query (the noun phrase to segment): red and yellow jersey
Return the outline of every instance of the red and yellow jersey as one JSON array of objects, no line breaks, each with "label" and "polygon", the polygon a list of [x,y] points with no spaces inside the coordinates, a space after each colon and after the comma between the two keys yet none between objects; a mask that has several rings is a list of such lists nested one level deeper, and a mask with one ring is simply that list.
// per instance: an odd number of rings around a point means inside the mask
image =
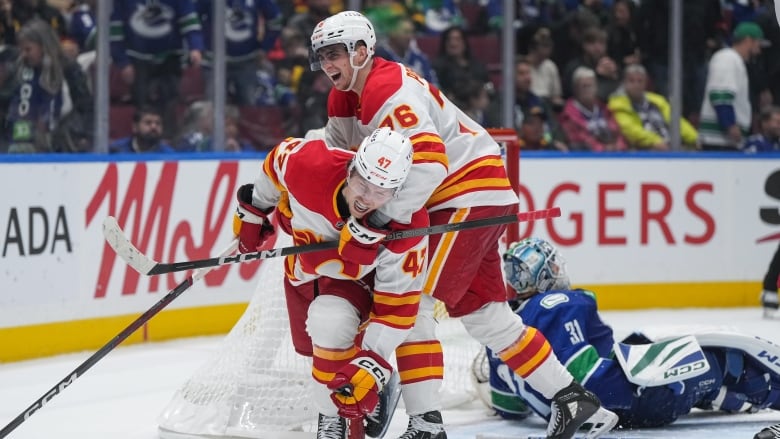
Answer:
[{"label": "red and yellow jersey", "polygon": [[[337,241],[346,220],[339,211],[338,195],[347,177],[348,166],[354,155],[351,151],[330,147],[322,140],[287,139],[270,151],[263,164],[262,171],[254,183],[253,204],[262,208],[278,207],[278,214],[284,214],[289,218],[294,245],[302,245],[326,241]],[[360,279],[373,270],[375,295],[402,295],[420,292],[427,270],[427,236],[389,241],[380,247],[376,260],[370,265],[360,265],[341,260],[337,249],[326,250],[289,256],[286,261],[286,274],[293,284],[299,284],[323,276],[339,279]],[[429,225],[427,211],[421,209],[414,213],[410,227],[425,227]]]},{"label": "red and yellow jersey", "polygon": [[446,208],[460,208],[491,205],[497,206],[514,204],[518,201],[507,177],[499,147],[486,130],[460,110],[434,86],[405,66],[375,57],[361,96],[333,88],[329,96],[328,109],[329,120],[325,132],[326,141],[331,145],[355,150],[365,136],[379,127],[386,126],[409,137],[414,145],[414,165],[398,196],[379,210],[398,221],[406,222],[417,209],[426,206],[430,212]]}]

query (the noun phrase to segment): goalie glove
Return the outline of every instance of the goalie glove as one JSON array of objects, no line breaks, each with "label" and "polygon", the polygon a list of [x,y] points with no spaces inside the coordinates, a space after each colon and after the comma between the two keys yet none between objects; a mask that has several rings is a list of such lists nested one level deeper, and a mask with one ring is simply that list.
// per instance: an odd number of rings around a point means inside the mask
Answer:
[{"label": "goalie glove", "polygon": [[253,184],[247,184],[240,187],[237,192],[238,205],[233,220],[233,233],[238,239],[238,249],[240,253],[256,252],[258,248],[270,236],[274,234],[274,226],[268,221],[267,214],[260,209],[252,205],[252,200]]},{"label": "goalie glove", "polygon": [[361,265],[370,265],[375,261],[380,244],[390,230],[384,230],[370,226],[366,221],[350,217],[342,229],[340,234],[338,251],[340,256],[346,261],[355,263]]},{"label": "goalie glove", "polygon": [[374,352],[369,350],[363,350],[351,362],[341,368],[328,384],[328,388],[332,391],[331,398],[336,406],[341,417],[353,419],[362,417],[373,412],[379,401],[379,393],[390,378],[393,371],[392,367],[382,358]]}]

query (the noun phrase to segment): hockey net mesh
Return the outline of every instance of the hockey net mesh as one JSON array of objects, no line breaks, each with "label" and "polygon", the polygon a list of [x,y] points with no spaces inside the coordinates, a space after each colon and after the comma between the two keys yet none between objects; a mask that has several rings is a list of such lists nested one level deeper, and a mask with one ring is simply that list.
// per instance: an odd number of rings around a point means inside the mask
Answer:
[{"label": "hockey net mesh", "polygon": [[[158,419],[161,432],[171,432],[179,434],[263,438],[274,437],[273,432],[290,431],[315,431],[318,412],[311,398],[309,388],[312,384],[311,360],[295,353],[292,344],[283,288],[283,258],[272,258],[264,261],[256,276],[258,283],[248,307],[213,355],[177,391]],[[447,409],[477,398],[471,382],[471,364],[481,346],[467,334],[459,319],[449,318],[442,303],[436,302],[436,315],[438,320],[437,335],[443,346],[445,368],[441,399]],[[290,237],[281,233],[275,246],[282,247],[292,245]],[[398,408],[403,411],[403,400]]]}]

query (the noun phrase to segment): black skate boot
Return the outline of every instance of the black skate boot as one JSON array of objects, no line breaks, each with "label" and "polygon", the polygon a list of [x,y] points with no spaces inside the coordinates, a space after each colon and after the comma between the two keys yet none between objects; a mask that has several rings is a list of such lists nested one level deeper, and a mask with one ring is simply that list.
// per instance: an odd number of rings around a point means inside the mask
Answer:
[{"label": "black skate boot", "polygon": [[601,407],[599,399],[592,393],[573,381],[570,385],[558,392],[554,397],[551,404],[551,415],[547,430],[547,439],[570,439],[583,424],[590,423],[590,430],[586,436],[588,438],[597,438],[602,434],[612,429],[618,421],[617,415]]},{"label": "black skate boot", "polygon": [[448,439],[445,431],[441,415],[439,411],[431,411],[423,414],[410,416],[407,430],[397,439]]},{"label": "black skate boot", "polygon": [[777,291],[763,290],[761,294],[760,298],[764,313],[764,318],[775,319],[780,318],[780,315],[778,293]]},{"label": "black skate boot", "polygon": [[379,394],[379,402],[374,411],[370,414],[365,416],[365,434],[372,438],[382,438],[388,429],[401,395],[400,379],[398,373],[394,372],[388,382]]},{"label": "black skate boot", "polygon": [[765,428],[755,435],[753,439],[780,439],[780,424],[776,424]]},{"label": "black skate boot", "polygon": [[319,414],[316,439],[347,439],[347,427],[345,419],[338,416],[326,416],[322,414]]}]

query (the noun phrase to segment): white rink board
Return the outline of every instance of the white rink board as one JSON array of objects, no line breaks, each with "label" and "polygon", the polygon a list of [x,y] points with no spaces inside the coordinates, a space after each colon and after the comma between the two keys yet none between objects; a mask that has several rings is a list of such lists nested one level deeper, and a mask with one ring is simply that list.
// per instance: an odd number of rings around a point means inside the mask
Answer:
[{"label": "white rink board", "polygon": [[[184,278],[182,273],[156,278],[137,277],[104,243],[100,226],[105,215],[116,215],[136,245],[155,259],[167,262],[203,258],[217,254],[232,239],[230,223],[237,186],[252,181],[262,159],[256,156],[240,160],[196,160],[160,161],[0,163],[0,184],[9,189],[0,200],[0,328],[139,313],[147,309]],[[583,284],[744,281],[759,282],[778,241],[756,242],[780,231],[780,226],[761,219],[762,208],[778,217],[780,194],[771,195],[764,190],[772,173],[780,173],[780,157],[722,159],[694,156],[690,158],[582,158],[522,157],[520,179],[525,187],[521,194],[521,210],[561,206],[563,217],[533,224],[533,233],[556,242],[568,261],[572,278]],[[226,266],[173,302],[171,308],[247,302],[257,282],[252,278],[257,266]],[[521,235],[530,227],[521,224]]]}]

